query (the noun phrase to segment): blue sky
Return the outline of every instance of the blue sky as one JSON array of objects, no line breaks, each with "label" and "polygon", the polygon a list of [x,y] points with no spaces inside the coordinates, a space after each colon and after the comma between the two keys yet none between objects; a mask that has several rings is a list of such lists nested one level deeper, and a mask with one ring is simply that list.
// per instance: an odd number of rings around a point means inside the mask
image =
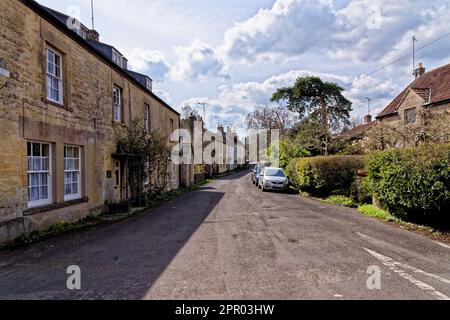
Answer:
[{"label": "blue sky", "polygon": [[[372,97],[373,113],[378,112],[408,84],[412,81],[412,58],[408,57],[372,75],[367,74],[399,57],[411,52],[411,36],[416,35],[418,48],[450,31],[450,0],[353,0],[229,0],[225,1],[201,0],[95,0],[95,26],[101,37],[101,41],[114,45],[128,58],[132,69],[149,74],[154,80],[155,92],[178,110],[185,104],[207,103],[207,123],[211,129],[219,121],[243,133],[245,114],[266,103],[277,87],[291,85],[299,75],[317,75],[326,80],[337,82],[346,89],[345,95],[353,102],[353,116],[358,117],[367,113],[366,97]],[[423,62],[427,70],[450,63],[450,35],[417,53],[417,62]],[[38,0],[42,4],[78,17],[85,24],[90,27],[90,0]]]}]

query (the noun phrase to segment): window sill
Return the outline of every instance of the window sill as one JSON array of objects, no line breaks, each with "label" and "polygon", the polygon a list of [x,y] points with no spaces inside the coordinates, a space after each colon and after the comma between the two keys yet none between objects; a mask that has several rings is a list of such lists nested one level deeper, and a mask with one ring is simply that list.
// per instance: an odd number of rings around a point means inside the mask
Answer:
[{"label": "window sill", "polygon": [[79,204],[88,202],[89,198],[88,197],[84,197],[84,198],[73,200],[67,201],[60,203],[56,204],[52,204],[39,207],[30,208],[26,210],[24,210],[24,215],[26,216],[50,211],[62,208],[68,207]]},{"label": "window sill", "polygon": [[120,126],[125,128],[126,126],[126,124],[122,122],[112,121],[112,124],[115,125]]},{"label": "window sill", "polygon": [[42,100],[43,102],[57,107],[68,111],[73,112],[73,109],[63,104],[58,103],[50,100],[46,98],[43,98]]}]

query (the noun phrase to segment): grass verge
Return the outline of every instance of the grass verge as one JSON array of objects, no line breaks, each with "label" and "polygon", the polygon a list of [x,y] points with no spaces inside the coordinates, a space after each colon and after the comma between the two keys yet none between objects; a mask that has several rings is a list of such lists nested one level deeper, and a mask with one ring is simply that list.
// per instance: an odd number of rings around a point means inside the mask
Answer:
[{"label": "grass verge", "polygon": [[429,226],[408,222],[396,217],[388,212],[370,204],[365,204],[359,205],[351,199],[345,196],[331,196],[325,199],[315,197],[307,193],[301,192],[301,196],[322,202],[353,208],[357,208],[358,212],[367,216],[381,220],[387,223],[393,224],[400,228],[420,234],[437,241],[440,241],[450,243],[450,232],[439,230]]}]

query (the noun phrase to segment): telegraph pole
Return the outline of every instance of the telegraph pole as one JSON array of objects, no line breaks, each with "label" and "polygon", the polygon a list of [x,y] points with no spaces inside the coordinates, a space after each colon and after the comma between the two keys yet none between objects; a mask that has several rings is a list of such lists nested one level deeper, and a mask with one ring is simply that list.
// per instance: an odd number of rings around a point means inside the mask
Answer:
[{"label": "telegraph pole", "polygon": [[197,104],[202,106],[203,108],[203,121],[206,121],[206,107],[205,109],[206,103],[202,102],[198,102]]},{"label": "telegraph pole", "polygon": [[368,102],[368,115],[370,115],[371,102],[371,98],[370,97],[366,97],[366,98]]},{"label": "telegraph pole", "polygon": [[95,30],[94,17],[94,0],[91,0],[91,12],[92,26],[92,30]]},{"label": "telegraph pole", "polygon": [[414,37],[416,36],[412,36],[412,40],[413,54],[412,52],[413,56],[413,75],[415,75],[415,42],[419,41]]}]

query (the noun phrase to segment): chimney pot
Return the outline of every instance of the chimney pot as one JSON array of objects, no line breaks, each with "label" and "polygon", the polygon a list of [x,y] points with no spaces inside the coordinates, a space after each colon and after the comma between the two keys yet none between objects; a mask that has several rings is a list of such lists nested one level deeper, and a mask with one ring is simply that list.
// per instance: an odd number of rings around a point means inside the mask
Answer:
[{"label": "chimney pot", "polygon": [[420,64],[419,62],[418,67],[415,71],[415,77],[417,78],[423,75],[426,71],[426,70],[421,62]]},{"label": "chimney pot", "polygon": [[86,38],[90,40],[94,40],[93,41],[99,42],[100,37],[99,33],[95,30],[93,29],[91,29],[86,32]]},{"label": "chimney pot", "polygon": [[372,115],[368,114],[370,115],[366,115],[364,118],[364,123],[366,124],[372,122]]}]

